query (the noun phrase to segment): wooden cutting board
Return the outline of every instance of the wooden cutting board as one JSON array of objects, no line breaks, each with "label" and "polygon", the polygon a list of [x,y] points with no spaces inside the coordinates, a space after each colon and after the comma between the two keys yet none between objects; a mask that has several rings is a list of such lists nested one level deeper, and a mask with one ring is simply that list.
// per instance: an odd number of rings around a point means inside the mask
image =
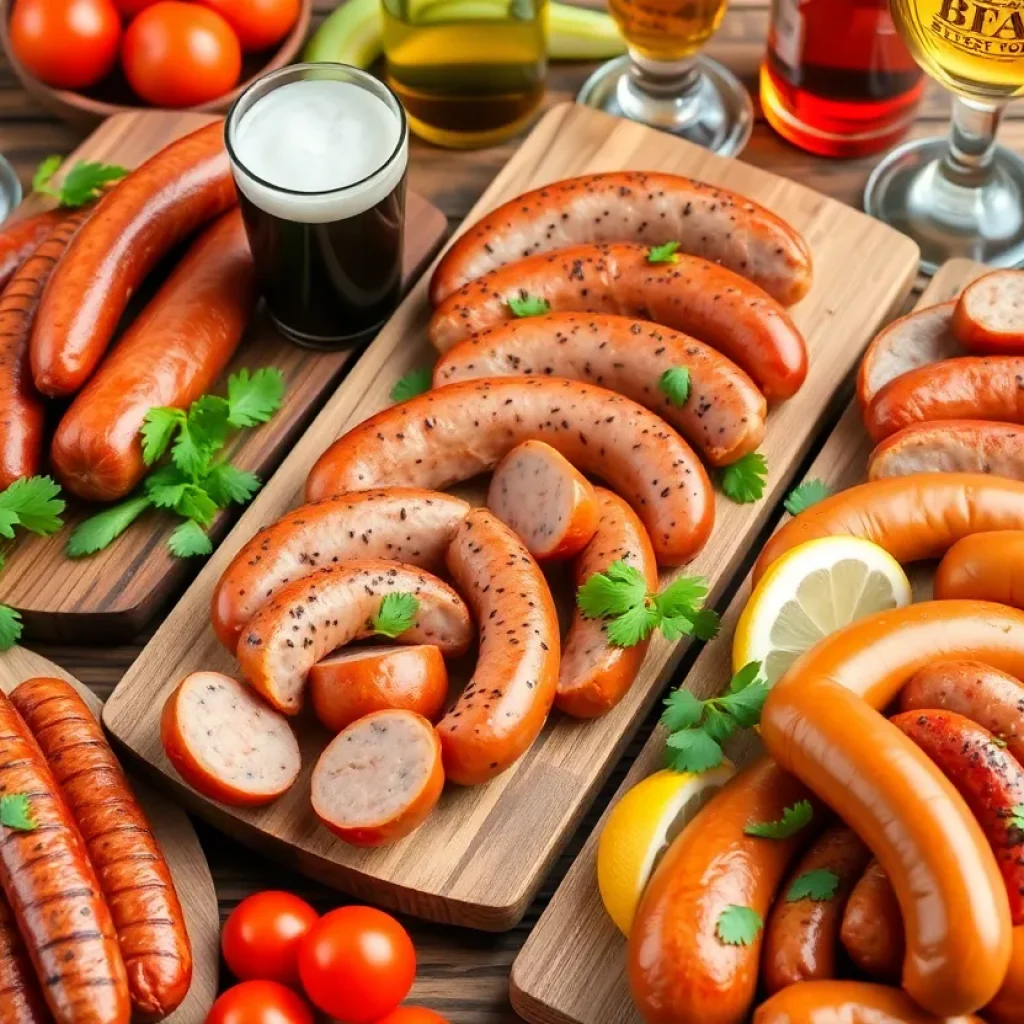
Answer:
[{"label": "wooden cutting board", "polygon": [[[647,742],[514,962],[511,979],[511,1001],[517,1013],[532,1024],[593,1024],[599,1020],[621,1024],[643,1024],[630,998],[626,974],[626,941],[605,912],[596,885],[596,854],[599,835],[610,810],[631,787],[663,766],[665,735],[658,727]],[[835,491],[863,482],[872,445],[863,428],[859,408],[854,401],[827,440],[804,478],[825,480]],[[704,649],[685,678],[687,688],[702,700],[720,692],[731,677],[731,643],[736,623],[751,590],[747,580],[728,608],[720,636]],[[953,260],[942,267],[922,295],[918,307],[932,305],[955,297],[965,285],[989,269],[969,260]],[[917,599],[931,597],[931,568],[921,566],[910,573]],[[741,764],[760,746],[748,736],[727,753]]]},{"label": "wooden cutting board", "polygon": [[[218,985],[220,923],[217,897],[207,862],[191,823],[183,810],[133,777],[132,787],[148,817],[155,835],[168,862],[184,911],[193,954],[193,978],[188,996],[175,1013],[165,1019],[164,1024],[201,1024],[216,998]],[[0,688],[7,694],[25,680],[36,676],[57,677],[68,681],[82,697],[98,719],[101,714],[103,703],[86,686],[55,664],[23,648],[14,648],[0,656]]]},{"label": "wooden cutting board", "polygon": [[[71,503],[66,528],[51,538],[22,537],[12,551],[0,579],[0,601],[22,611],[26,637],[88,643],[108,643],[133,638],[145,627],[154,614],[201,566],[201,560],[177,560],[166,549],[166,540],[178,521],[175,517],[155,512],[147,513],[106,550],[86,559],[70,560],[62,553],[71,525],[102,507]],[[239,432],[226,448],[232,461],[266,480],[329,395],[353,359],[353,350],[320,354],[291,344],[278,334],[261,307],[221,382],[238,369],[277,365],[288,383],[283,407],[270,423],[259,429]],[[78,159],[96,160],[135,167],[170,142],[216,119],[209,115],[181,112],[152,111],[114,115],[101,125],[69,158],[68,168]],[[421,197],[408,194],[404,278],[406,288],[417,278],[442,241],[448,225],[444,214]],[[238,516],[234,511],[220,514],[211,531],[216,542]],[[37,197],[30,196],[19,209],[30,213],[42,205]],[[60,412],[56,406],[51,411],[52,429]]]},{"label": "wooden cutting board", "polygon": [[[407,840],[383,850],[357,850],[340,843],[316,823],[309,806],[309,773],[326,738],[307,718],[298,722],[305,771],[291,791],[270,807],[255,811],[231,810],[211,802],[181,784],[165,758],[158,737],[159,706],[186,673],[201,668],[236,672],[234,661],[216,641],[209,626],[209,601],[216,580],[234,553],[260,527],[300,502],[305,475],[316,458],[336,436],[389,403],[390,386],[411,368],[431,365],[434,358],[423,335],[428,312],[426,279],[419,284],[360,361],[131,668],[107,705],[105,719],[114,736],[170,782],[186,804],[234,837],[353,894],[419,916],[489,930],[510,929],[520,920],[554,859],[682,655],[683,646],[655,640],[636,685],[618,707],[602,719],[587,724],[554,715],[539,740],[515,767],[487,785],[471,789],[450,787],[427,824]],[[917,248],[902,236],[846,206],[763,171],[713,155],[669,136],[574,105],[561,105],[543,119],[469,215],[471,220],[521,191],[573,174],[615,168],[674,170],[738,190],[770,206],[807,235],[816,259],[816,285],[794,313],[812,349],[810,378],[798,396],[773,412],[764,450],[771,468],[768,495],[757,505],[740,506],[719,499],[714,537],[689,570],[709,578],[713,600],[720,596],[808,450],[839,384],[844,380],[872,333],[906,297],[917,266]]]}]

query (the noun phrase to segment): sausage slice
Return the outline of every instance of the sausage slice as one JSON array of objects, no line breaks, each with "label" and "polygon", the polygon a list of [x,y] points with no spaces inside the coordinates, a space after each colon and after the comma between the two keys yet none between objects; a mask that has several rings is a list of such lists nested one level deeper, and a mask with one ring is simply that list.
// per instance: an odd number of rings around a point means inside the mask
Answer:
[{"label": "sausage slice", "polygon": [[963,472],[982,473],[1024,480],[1024,426],[975,420],[940,420],[908,426],[884,439],[871,453],[868,469],[869,479],[933,472]]},{"label": "sausage slice", "polygon": [[850,895],[842,920],[840,935],[841,941],[848,955],[857,968],[873,979],[899,984],[906,945],[905,933],[901,909],[895,891],[884,870],[877,860],[872,859]]},{"label": "sausage slice", "polygon": [[957,302],[953,318],[953,328],[959,342],[969,351],[984,354],[1024,354],[1024,273],[1014,270],[997,270],[980,277],[965,289]]}]

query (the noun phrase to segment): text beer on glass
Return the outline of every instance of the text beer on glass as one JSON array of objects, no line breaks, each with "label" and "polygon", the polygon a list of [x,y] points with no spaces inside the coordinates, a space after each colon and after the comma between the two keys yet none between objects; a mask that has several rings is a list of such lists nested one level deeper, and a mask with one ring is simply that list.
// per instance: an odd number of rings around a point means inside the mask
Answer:
[{"label": "text beer on glass", "polygon": [[328,349],[360,340],[382,325],[400,298],[408,138],[405,116],[400,103],[386,86],[359,70],[336,64],[305,64],[281,69],[256,82],[236,101],[227,118],[226,137],[247,232],[269,312],[282,333],[299,344]]}]

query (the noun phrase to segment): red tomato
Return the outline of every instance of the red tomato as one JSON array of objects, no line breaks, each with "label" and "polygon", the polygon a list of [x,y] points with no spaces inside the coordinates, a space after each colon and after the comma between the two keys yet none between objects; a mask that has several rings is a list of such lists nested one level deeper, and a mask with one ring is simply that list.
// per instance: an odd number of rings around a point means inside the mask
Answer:
[{"label": "red tomato", "polygon": [[215,1002],[206,1019],[205,1024],[315,1024],[312,1011],[302,998],[290,989],[275,982],[258,980],[244,982],[224,992]]},{"label": "red tomato", "polygon": [[390,915],[369,907],[349,906],[328,913],[317,922],[303,940],[299,951],[299,970],[302,984],[310,1000],[324,1012],[349,1024],[371,1024],[392,1011],[405,999],[412,985],[416,971],[415,951],[410,937],[403,927]]},{"label": "red tomato", "polygon": [[112,0],[120,13],[126,20],[130,20],[143,10],[157,2],[157,0]]},{"label": "red tomato", "polygon": [[229,916],[222,933],[222,951],[228,967],[239,980],[264,979],[294,986],[298,985],[298,951],[301,940],[319,918],[317,912],[305,901],[287,892],[267,891],[248,896]]},{"label": "red tomato", "polygon": [[111,71],[115,63],[121,35],[121,22],[112,0],[16,0],[9,24],[11,45],[15,55],[31,73],[50,86],[68,89],[80,89],[96,84]]},{"label": "red tomato", "polygon": [[426,1008],[404,1006],[398,1008],[392,1013],[376,1022],[376,1024],[450,1024],[447,1020],[434,1011]]},{"label": "red tomato", "polygon": [[295,24],[298,19],[300,8],[300,0],[200,0],[204,5],[219,12],[235,31],[239,38],[244,51],[251,52],[266,49],[279,42]]},{"label": "red tomato", "polygon": [[241,48],[237,37],[223,17],[208,8],[179,0],[160,0],[139,14],[130,24],[125,34],[122,50],[122,62],[128,82],[138,95],[153,106],[186,107],[211,101],[230,91],[237,82],[241,71]]}]

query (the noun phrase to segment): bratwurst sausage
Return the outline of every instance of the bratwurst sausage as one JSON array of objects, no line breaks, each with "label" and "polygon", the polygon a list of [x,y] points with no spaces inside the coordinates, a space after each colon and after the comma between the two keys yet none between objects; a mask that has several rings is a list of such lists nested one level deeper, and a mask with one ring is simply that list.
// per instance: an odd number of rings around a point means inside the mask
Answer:
[{"label": "bratwurst sausage", "polygon": [[900,906],[892,885],[878,861],[873,859],[851,893],[844,912],[840,932],[840,939],[850,959],[857,968],[872,979],[898,985],[906,948],[905,931]]},{"label": "bratwurst sausage", "polygon": [[411,485],[440,489],[490,469],[513,448],[531,438],[545,441],[581,470],[604,479],[635,508],[647,528],[660,563],[671,565],[685,563],[699,552],[710,534],[714,517],[714,497],[704,467],[683,440],[659,417],[625,398],[594,386],[565,380],[528,377],[523,379],[497,378],[448,385],[382,411],[347,432],[322,454],[307,477],[307,500],[315,500],[348,491],[392,485]]},{"label": "bratwurst sausage", "polygon": [[965,536],[949,548],[936,570],[933,593],[937,599],[973,599],[991,601],[1024,609],[1024,529],[995,531]]},{"label": "bratwurst sausage", "polygon": [[236,194],[224,141],[224,123],[218,120],[169,145],[122,180],[115,189],[100,200],[92,216],[76,236],[53,275],[43,295],[31,341],[31,364],[36,387],[44,394],[57,398],[78,392],[98,364],[110,342],[129,300],[162,256],[206,222],[235,205]]},{"label": "bratwurst sausage", "polygon": [[7,1024],[48,1024],[52,1021],[43,999],[39,983],[35,976],[25,945],[13,915],[5,899],[0,896],[0,1018]]},{"label": "bratwurst sausage", "polygon": [[[620,316],[562,313],[511,321],[464,340],[444,354],[434,368],[434,386],[483,377],[534,375],[574,379],[607,387],[658,413],[715,465],[725,465],[756,449],[765,436],[767,407],[765,399],[749,376],[716,350],[688,336],[651,323]],[[687,376],[688,393],[684,399],[666,383],[666,374]]]},{"label": "bratwurst sausage", "polygon": [[69,214],[65,208],[58,207],[5,224],[0,229],[0,288],[5,287],[15,272],[32,253],[47,239]]},{"label": "bratwurst sausage", "polygon": [[449,248],[432,274],[430,299],[435,306],[455,291],[484,274],[524,257],[582,243],[638,242],[655,247],[675,240],[683,252],[718,263],[754,282],[786,306],[799,301],[811,287],[811,254],[805,240],[782,219],[746,197],[693,179],[651,171],[620,171],[586,175],[554,182],[509,200],[468,228]]},{"label": "bratwurst sausage", "polygon": [[975,420],[940,420],[911,425],[891,435],[876,446],[869,459],[868,474],[870,480],[928,472],[960,472],[981,473],[1024,480],[1024,426]]},{"label": "bratwurst sausage", "polygon": [[616,314],[645,319],[694,336],[715,348],[747,372],[769,400],[790,398],[801,386],[807,374],[806,342],[784,308],[757,286],[725,268],[696,257],[682,255],[677,262],[651,263],[649,249],[641,245],[618,244],[595,246],[579,246],[532,257],[491,272],[450,295],[435,311],[428,328],[428,337],[441,353],[472,335],[516,318],[513,308],[520,299],[546,302],[544,311]]}]

